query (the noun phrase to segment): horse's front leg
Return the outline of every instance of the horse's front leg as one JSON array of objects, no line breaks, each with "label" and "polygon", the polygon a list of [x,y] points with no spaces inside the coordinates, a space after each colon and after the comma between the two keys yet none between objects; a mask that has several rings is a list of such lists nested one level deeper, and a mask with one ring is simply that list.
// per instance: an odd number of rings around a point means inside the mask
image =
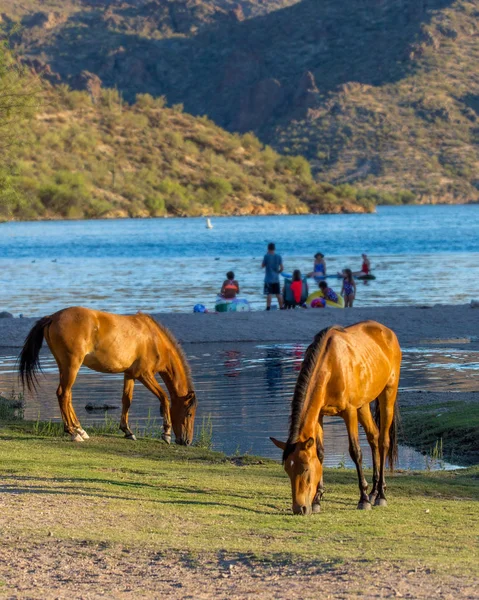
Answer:
[{"label": "horse's front leg", "polygon": [[122,399],[122,412],[120,424],[120,430],[125,433],[125,438],[135,441],[136,437],[135,436],[129,427],[128,419],[128,415],[132,400],[133,396],[134,386],[134,378],[126,374],[124,376],[124,383]]},{"label": "horse's front leg", "polygon": [[148,389],[160,400],[163,417],[163,430],[162,439],[169,444],[171,443],[171,423],[169,399],[153,375],[143,375],[137,379]]},{"label": "horse's front leg", "polygon": [[371,505],[367,493],[367,489],[368,485],[363,473],[362,462],[362,454],[359,442],[358,431],[358,410],[352,407],[351,409],[344,411],[341,415],[346,423],[349,440],[349,449],[350,455],[356,466],[358,477],[360,497],[357,507],[358,509],[367,510],[371,509]]}]

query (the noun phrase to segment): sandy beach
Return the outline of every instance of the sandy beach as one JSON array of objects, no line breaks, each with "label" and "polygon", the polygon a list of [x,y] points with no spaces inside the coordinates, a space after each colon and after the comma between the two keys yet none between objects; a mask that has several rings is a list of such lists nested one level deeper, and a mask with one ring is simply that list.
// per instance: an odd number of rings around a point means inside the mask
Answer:
[{"label": "sandy beach", "polygon": [[[473,308],[469,305],[437,305],[432,307],[372,307],[347,310],[320,309],[284,311],[275,310],[270,312],[262,311],[239,313],[206,314],[178,313],[154,314],[155,318],[170,329],[182,344],[245,342],[260,343],[267,342],[290,343],[308,343],[321,328],[337,324],[345,326],[367,319],[377,320],[395,331],[401,344],[406,345],[436,343],[443,341],[449,342],[479,344],[479,308]],[[37,319],[31,318],[0,318],[0,348],[20,348],[28,332]]]}]

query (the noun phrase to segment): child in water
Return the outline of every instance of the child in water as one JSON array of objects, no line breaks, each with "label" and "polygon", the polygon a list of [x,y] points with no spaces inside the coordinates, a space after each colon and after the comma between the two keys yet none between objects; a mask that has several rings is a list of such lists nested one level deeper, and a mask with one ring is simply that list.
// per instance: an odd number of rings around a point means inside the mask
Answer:
[{"label": "child in water", "polygon": [[318,251],[314,256],[314,268],[313,272],[309,273],[308,276],[309,277],[321,278],[326,276],[326,263],[324,259],[324,254]]},{"label": "child in water", "polygon": [[319,287],[323,293],[324,299],[333,302],[337,303],[338,301],[338,295],[329,287],[325,281],[321,281],[319,284]]},{"label": "child in water", "polygon": [[356,286],[351,269],[343,269],[343,276],[344,276],[341,294],[344,298],[345,302],[345,308],[349,307],[353,307],[353,302],[355,298]]},{"label": "child in water", "polygon": [[234,299],[239,292],[239,285],[235,278],[234,272],[230,271],[226,275],[227,279],[223,283],[220,294],[223,298],[228,299]]}]

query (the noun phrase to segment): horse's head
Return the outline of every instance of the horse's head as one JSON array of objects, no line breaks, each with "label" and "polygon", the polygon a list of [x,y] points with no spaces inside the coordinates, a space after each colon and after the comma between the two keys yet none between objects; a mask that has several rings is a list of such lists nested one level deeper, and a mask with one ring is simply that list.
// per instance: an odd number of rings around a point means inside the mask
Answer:
[{"label": "horse's head", "polygon": [[189,391],[185,397],[178,398],[178,402],[173,402],[170,409],[173,429],[177,444],[185,445],[189,445],[192,443],[194,432],[194,423],[197,405],[196,395],[194,391]]},{"label": "horse's head", "polygon": [[304,441],[300,441],[293,443],[280,442],[274,438],[270,438],[275,445],[283,450],[283,459],[284,469],[290,478],[292,490],[292,497],[293,501],[292,508],[294,514],[306,515],[311,514],[313,502],[317,492],[318,486],[322,476],[322,465],[318,457],[315,440],[311,437]]}]

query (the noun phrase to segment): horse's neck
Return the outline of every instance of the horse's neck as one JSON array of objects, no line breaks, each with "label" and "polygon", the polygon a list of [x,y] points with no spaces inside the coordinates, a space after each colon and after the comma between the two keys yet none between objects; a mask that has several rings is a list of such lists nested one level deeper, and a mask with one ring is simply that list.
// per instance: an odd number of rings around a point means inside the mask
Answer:
[{"label": "horse's neck", "polygon": [[171,344],[166,353],[166,359],[162,369],[162,375],[170,395],[175,395],[181,397],[186,396],[189,391],[188,386],[189,379],[186,366],[184,364],[184,359],[173,344]]},{"label": "horse's neck", "polygon": [[311,437],[315,438],[317,434],[318,425],[320,414],[326,400],[326,389],[329,376],[325,374],[323,370],[317,369],[313,375],[307,390],[301,422],[300,432],[301,436],[305,440]]}]

